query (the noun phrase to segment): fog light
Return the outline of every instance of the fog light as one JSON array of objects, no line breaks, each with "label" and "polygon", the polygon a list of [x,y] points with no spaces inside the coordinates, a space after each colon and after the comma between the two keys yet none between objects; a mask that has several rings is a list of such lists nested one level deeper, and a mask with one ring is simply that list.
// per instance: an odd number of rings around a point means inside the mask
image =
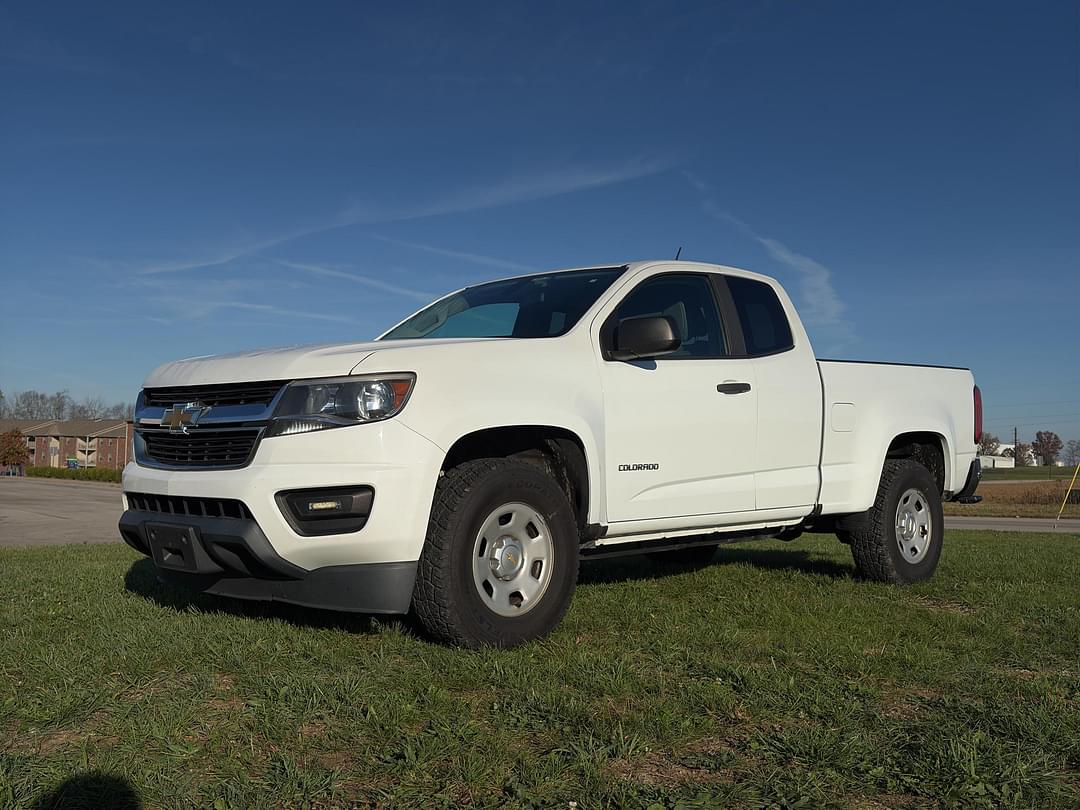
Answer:
[{"label": "fog light", "polygon": [[331,510],[341,511],[343,507],[340,500],[311,501],[307,502],[305,507],[308,512]]},{"label": "fog light", "polygon": [[328,489],[291,490],[277,493],[275,497],[284,516],[294,531],[303,536],[313,536],[357,532],[365,525],[371,510],[374,493],[370,486],[355,487],[340,487]]}]

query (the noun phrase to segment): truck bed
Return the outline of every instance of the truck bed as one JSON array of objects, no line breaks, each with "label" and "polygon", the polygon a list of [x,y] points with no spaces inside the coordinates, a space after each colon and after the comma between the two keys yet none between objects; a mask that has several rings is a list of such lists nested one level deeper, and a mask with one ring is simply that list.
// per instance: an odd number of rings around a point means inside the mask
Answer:
[{"label": "truck bed", "polygon": [[890,444],[897,435],[912,433],[934,434],[941,443],[945,462],[944,490],[955,492],[962,488],[977,451],[974,442],[973,375],[969,369],[911,364],[834,360],[818,360],[824,392],[824,407],[820,502],[826,515],[866,510],[873,503],[882,465]]}]

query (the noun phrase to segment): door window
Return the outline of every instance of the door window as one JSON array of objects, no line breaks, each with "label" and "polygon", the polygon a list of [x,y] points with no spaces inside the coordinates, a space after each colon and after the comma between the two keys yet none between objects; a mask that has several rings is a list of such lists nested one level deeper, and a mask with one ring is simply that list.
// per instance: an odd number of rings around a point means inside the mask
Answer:
[{"label": "door window", "polygon": [[770,285],[744,277],[727,276],[726,281],[741,323],[748,356],[761,356],[790,350],[794,345],[789,323],[777,295]]},{"label": "door window", "polygon": [[675,332],[682,342],[679,350],[658,359],[687,358],[713,358],[726,357],[728,352],[718,309],[710,281],[706,276],[695,274],[664,274],[647,280],[631,291],[619,305],[614,314],[616,321],[626,318],[644,316],[668,316],[675,325]]}]

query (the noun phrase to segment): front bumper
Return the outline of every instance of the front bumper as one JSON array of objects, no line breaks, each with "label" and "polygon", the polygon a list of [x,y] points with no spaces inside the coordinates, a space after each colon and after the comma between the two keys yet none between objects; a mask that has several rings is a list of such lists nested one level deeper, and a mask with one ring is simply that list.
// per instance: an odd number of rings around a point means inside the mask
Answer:
[{"label": "front bumper", "polygon": [[[229,518],[134,509],[125,494],[125,512],[120,521],[121,532],[130,545],[153,558],[164,579],[208,592],[250,599],[270,599],[322,607],[369,612],[405,612],[426,532],[429,509],[445,452],[396,419],[380,423],[263,439],[250,465],[239,469],[199,470],[165,470],[128,464],[123,477],[124,493],[240,502],[244,513]],[[360,530],[342,534],[302,535],[289,522],[276,496],[289,490],[368,486],[375,492],[370,514]],[[172,556],[155,553],[155,545],[171,542]],[[162,527],[160,544],[149,535],[153,528]],[[186,537],[191,552],[177,555]]]},{"label": "front bumper", "polygon": [[370,613],[404,613],[409,609],[417,562],[394,562],[336,565],[306,571],[279,557],[253,519],[177,516],[126,509],[119,522],[122,537],[134,549],[152,558],[163,580],[197,591],[250,600],[279,601],[319,608]]}]

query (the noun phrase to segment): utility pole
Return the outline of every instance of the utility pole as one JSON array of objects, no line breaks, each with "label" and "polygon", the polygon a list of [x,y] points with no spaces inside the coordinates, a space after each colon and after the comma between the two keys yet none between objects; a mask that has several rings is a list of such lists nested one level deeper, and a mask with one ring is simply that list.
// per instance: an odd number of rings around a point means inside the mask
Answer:
[{"label": "utility pole", "polygon": [[1014,425],[1014,466],[1018,467],[1022,465],[1019,456],[1018,433],[1017,427]]}]

